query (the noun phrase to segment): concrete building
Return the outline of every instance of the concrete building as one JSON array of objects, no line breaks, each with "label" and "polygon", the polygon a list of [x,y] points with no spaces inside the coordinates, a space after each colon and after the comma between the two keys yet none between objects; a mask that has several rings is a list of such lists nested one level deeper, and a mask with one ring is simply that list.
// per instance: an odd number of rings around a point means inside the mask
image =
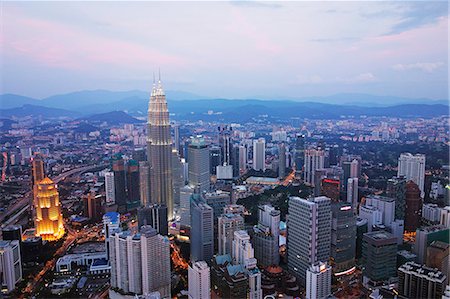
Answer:
[{"label": "concrete building", "polygon": [[213,209],[207,204],[203,202],[199,198],[191,200],[191,234],[190,238],[191,244],[191,262],[202,261],[209,261],[213,257],[214,251],[214,238],[213,215]]},{"label": "concrete building", "polygon": [[352,209],[354,214],[356,215],[358,210],[358,203],[359,197],[358,182],[359,182],[358,178],[349,178],[347,181],[347,202],[352,205]]},{"label": "concrete building", "polygon": [[115,194],[114,175],[114,173],[112,172],[106,172],[105,175],[105,186],[106,200],[106,204],[109,205],[113,205],[116,203]]},{"label": "concrete building", "polygon": [[364,265],[364,269],[363,273],[371,282],[376,283],[387,280],[396,275],[397,240],[395,236],[385,231],[375,231],[364,234],[362,247],[362,264]]},{"label": "concrete building", "polygon": [[411,180],[418,185],[421,192],[421,196],[423,199],[425,192],[424,193],[425,172],[425,162],[426,158],[424,154],[419,154],[413,155],[410,153],[402,153],[398,160],[398,171],[397,176],[404,176],[407,180]]},{"label": "concrete building", "polygon": [[278,265],[280,258],[279,252],[280,220],[280,211],[269,205],[263,205],[258,208],[259,221],[258,224],[253,227],[253,235],[252,240],[256,257],[258,264],[264,267],[272,265]]},{"label": "concrete building", "polygon": [[409,232],[413,232],[420,227],[422,200],[420,196],[420,191],[418,185],[412,181],[408,181],[406,184],[406,200],[405,223],[405,230]]},{"label": "concrete building", "polygon": [[395,219],[395,199],[387,197],[376,195],[370,195],[366,197],[365,205],[368,206],[372,206],[378,209],[382,214],[382,222],[385,226],[389,226]]},{"label": "concrete building", "polygon": [[441,209],[437,204],[427,203],[429,204],[424,204],[422,207],[422,222],[429,225],[435,225],[440,223],[441,213]]},{"label": "concrete building", "polygon": [[311,199],[304,199],[297,197],[290,197],[288,213],[287,226],[288,269],[297,277],[303,286],[306,284],[306,270],[313,264],[320,261],[328,261],[330,257],[331,237],[331,200],[326,197],[318,197]]},{"label": "concrete building", "polygon": [[189,185],[193,186],[196,192],[202,194],[205,190],[207,193],[210,189],[210,161],[208,145],[202,135],[200,135],[195,137],[191,137],[191,141],[188,147],[189,167],[189,176],[188,174]]},{"label": "concrete building", "polygon": [[7,294],[13,291],[18,283],[22,280],[22,266],[20,248],[20,242],[16,240],[10,241],[0,240],[0,283],[1,293],[5,293]]},{"label": "concrete building", "polygon": [[191,299],[207,299],[211,298],[210,279],[210,269],[208,265],[205,261],[199,261],[194,263],[188,267],[188,285],[189,283],[188,292],[188,297]]},{"label": "concrete building", "polygon": [[376,207],[363,205],[359,207],[359,218],[367,220],[367,226],[368,232],[372,232],[373,226],[382,224],[382,222],[383,216],[381,211],[379,211]]},{"label": "concrete building", "polygon": [[433,268],[439,269],[442,273],[449,273],[449,252],[450,244],[440,241],[434,241],[427,247],[426,266]]},{"label": "concrete building", "polygon": [[332,212],[331,241],[331,261],[334,275],[337,276],[345,275],[354,272],[355,268],[356,238],[356,215],[353,214],[352,204],[340,202],[342,203],[332,203],[331,208]]},{"label": "concrete building", "polygon": [[187,185],[180,189],[180,224],[184,226],[190,226],[191,224],[191,198],[195,191],[193,187],[189,185]]},{"label": "concrete building", "polygon": [[306,274],[306,299],[323,299],[328,298],[331,294],[331,279],[332,273],[331,266],[327,265],[327,263],[318,262],[308,267]]},{"label": "concrete building", "polygon": [[265,161],[265,139],[263,138],[259,138],[258,140],[254,140],[253,143],[253,169],[256,170],[260,170],[264,171],[266,170]]},{"label": "concrete building", "polygon": [[138,209],[137,213],[138,219],[138,226],[139,230],[142,226],[151,225],[158,233],[164,236],[168,236],[167,209],[165,205],[156,204],[152,204],[152,205]]},{"label": "concrete building", "polygon": [[408,262],[398,268],[399,286],[399,295],[408,298],[420,298],[441,299],[447,284],[447,276],[439,270],[412,262]]},{"label": "concrete building", "polygon": [[239,148],[239,173],[242,174],[246,172],[247,171],[248,159],[248,154],[247,149],[245,145],[240,145]]},{"label": "concrete building", "polygon": [[304,182],[309,185],[314,186],[315,185],[314,178],[314,174],[317,169],[321,169],[324,168],[324,163],[325,153],[323,150],[319,149],[308,149],[304,151]]},{"label": "concrete building", "polygon": [[279,164],[278,177],[281,179],[285,177],[286,173],[286,147],[284,143],[280,143],[278,147],[278,156]]},{"label": "concrete building", "polygon": [[234,231],[244,230],[244,220],[242,216],[238,214],[222,214],[218,219],[218,243],[219,255],[232,254],[232,244],[234,236]]},{"label": "concrete building", "polygon": [[403,220],[405,219],[406,199],[406,179],[403,177],[394,177],[389,179],[387,183],[386,194],[387,196],[395,199],[395,218]]},{"label": "concrete building", "polygon": [[449,243],[449,228],[441,225],[437,225],[433,226],[427,226],[421,227],[416,230],[416,237],[415,242],[413,247],[413,251],[417,256],[417,262],[420,264],[425,264],[427,252],[427,248],[431,243],[435,241],[439,241]]},{"label": "concrete building", "polygon": [[116,212],[107,212],[103,217],[103,228],[105,236],[105,245],[107,257],[109,258],[110,250],[110,243],[109,241],[111,236],[115,233],[117,233],[121,231],[120,222],[120,214]]}]

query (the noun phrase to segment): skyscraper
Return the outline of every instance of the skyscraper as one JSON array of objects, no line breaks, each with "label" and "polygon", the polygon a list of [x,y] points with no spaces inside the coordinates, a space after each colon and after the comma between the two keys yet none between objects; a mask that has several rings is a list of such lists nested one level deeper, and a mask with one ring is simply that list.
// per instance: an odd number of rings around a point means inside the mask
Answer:
[{"label": "skyscraper", "polygon": [[160,80],[153,87],[149,103],[148,116],[148,138],[147,142],[148,160],[150,167],[150,190],[152,203],[165,204],[167,207],[169,220],[173,218],[173,193],[172,170],[172,143],[170,131],[170,127],[169,114],[165,94]]},{"label": "skyscraper", "polygon": [[20,242],[16,240],[11,241],[1,240],[0,241],[0,294],[4,292],[9,293],[15,289],[17,283],[22,280],[22,268],[20,248]]},{"label": "skyscraper", "polygon": [[332,220],[331,243],[331,261],[334,275],[339,276],[352,273],[355,269],[356,238],[356,215],[354,215],[352,207],[350,203],[339,202],[341,203],[332,203],[331,207],[332,211]]},{"label": "skyscraper", "polygon": [[240,230],[244,229],[244,221],[243,217],[237,214],[222,214],[218,219],[218,245],[219,255],[232,254],[232,244],[234,236],[234,232]]},{"label": "skyscraper", "polygon": [[210,261],[214,253],[214,239],[213,216],[213,209],[208,205],[198,198],[191,201],[191,262],[200,261]]},{"label": "skyscraper", "polygon": [[254,140],[253,143],[253,169],[265,171],[266,168],[265,163],[265,139],[263,138],[259,138],[258,140]]},{"label": "skyscraper", "polygon": [[32,163],[33,185],[35,185],[43,179],[44,179],[45,176],[44,163],[42,156],[40,154],[36,154],[33,158]]},{"label": "skyscraper", "polygon": [[205,261],[198,261],[189,266],[188,271],[188,284],[189,282],[188,297],[191,299],[208,299],[211,297],[210,282],[210,269],[208,265]]},{"label": "skyscraper", "polygon": [[151,200],[150,199],[150,180],[149,173],[150,171],[149,166],[147,161],[140,161],[139,164],[139,183],[140,197],[141,205],[145,207],[149,205]]},{"label": "skyscraper", "polygon": [[258,211],[259,219],[258,224],[254,226],[253,242],[254,245],[255,255],[259,265],[265,266],[278,265],[279,263],[279,239],[280,231],[279,227],[280,223],[280,211],[269,205],[264,205],[259,207]]},{"label": "skyscraper", "polygon": [[447,273],[444,273],[435,268],[432,268],[412,262],[407,262],[398,268],[399,286],[399,295],[405,298],[442,298],[448,280]]},{"label": "skyscraper", "polygon": [[352,205],[353,213],[357,215],[358,205],[358,201],[359,197],[358,192],[358,178],[349,178],[347,181],[347,202]]},{"label": "skyscraper", "polygon": [[402,153],[398,160],[398,169],[397,176],[404,176],[407,180],[411,180],[418,185],[421,192],[421,196],[423,199],[425,192],[424,193],[425,170],[425,162],[426,158],[424,154],[419,154],[413,155],[410,153]]},{"label": "skyscraper", "polygon": [[37,191],[34,202],[34,206],[36,211],[35,221],[36,235],[42,237],[43,240],[52,241],[60,239],[64,234],[64,226],[59,199],[59,196],[56,184],[50,179],[46,177],[38,183],[36,189]]},{"label": "skyscraper", "polygon": [[153,204],[146,207],[139,208],[137,213],[138,215],[138,227],[140,228],[143,226],[149,225],[153,227],[158,233],[164,236],[168,235],[167,211],[167,207],[165,205]]},{"label": "skyscraper", "polygon": [[239,148],[239,170],[240,174],[244,173],[247,169],[248,157],[247,149],[245,145],[240,145]]},{"label": "skyscraper", "polygon": [[103,217],[103,223],[105,238],[105,244],[107,257],[109,258],[110,254],[110,244],[109,240],[112,235],[121,231],[120,224],[120,214],[116,212],[107,212]]},{"label": "skyscraper", "polygon": [[328,298],[331,294],[331,267],[325,262],[317,262],[312,265],[307,269],[306,278],[306,299],[323,299]]},{"label": "skyscraper", "polygon": [[280,143],[278,147],[279,157],[279,167],[278,176],[280,179],[285,177],[286,173],[285,174],[286,168],[286,148],[284,143]]},{"label": "skyscraper", "polygon": [[315,182],[314,181],[314,174],[317,169],[321,169],[324,168],[324,151],[320,149],[308,149],[304,151],[304,182],[309,185],[314,186]]},{"label": "skyscraper", "polygon": [[180,224],[183,226],[190,226],[191,224],[191,197],[194,193],[194,188],[188,185],[187,185],[180,189]]},{"label": "skyscraper", "polygon": [[219,145],[221,149],[221,156],[222,160],[221,161],[221,165],[230,165],[231,163],[231,127],[227,126],[220,126],[218,127],[219,133]]},{"label": "skyscraper", "polygon": [[210,163],[210,174],[212,175],[216,175],[216,167],[222,165],[221,150],[222,149],[218,146],[212,145],[209,147]]},{"label": "skyscraper", "polygon": [[115,198],[115,192],[114,173],[112,172],[106,172],[105,175],[105,185],[106,201],[106,205],[114,205],[116,201]]},{"label": "skyscraper", "polygon": [[313,264],[320,261],[324,262],[328,261],[330,257],[331,237],[331,200],[323,196],[310,199],[304,199],[297,197],[290,197],[289,202],[287,226],[288,269],[298,278],[304,287],[306,283],[306,270]]},{"label": "skyscraper", "polygon": [[180,152],[180,137],[179,128],[179,124],[175,124],[173,127],[174,131],[174,141],[173,146],[174,144],[174,149],[178,152]]},{"label": "skyscraper", "polygon": [[305,143],[305,136],[302,134],[296,134],[294,149],[294,160],[296,171],[297,173],[301,173],[302,169],[304,165],[304,161],[305,155],[304,157]]},{"label": "skyscraper", "polygon": [[115,197],[115,201],[118,206],[118,211],[122,213],[126,211],[126,203],[127,199],[126,192],[126,186],[125,165],[122,156],[119,154],[113,157],[113,167],[114,179]]},{"label": "skyscraper", "polygon": [[209,151],[208,146],[204,138],[200,135],[195,137],[191,137],[191,142],[188,147],[189,165],[189,184],[195,188],[196,192],[201,193],[204,191],[209,191],[210,187],[210,178],[209,155]]},{"label": "skyscraper", "polygon": [[126,179],[127,179],[127,210],[131,210],[137,208],[140,204],[140,182],[139,165],[136,160],[129,160],[128,163]]},{"label": "skyscraper", "polygon": [[387,196],[395,199],[395,219],[405,220],[406,196],[406,179],[403,177],[394,177],[389,179],[387,183],[386,194]]},{"label": "skyscraper", "polygon": [[181,159],[178,152],[174,148],[172,151],[172,165],[173,187],[173,198],[175,206],[179,207],[180,203],[180,189],[184,186],[184,182]]},{"label": "skyscraper", "polygon": [[409,232],[413,232],[420,226],[421,210],[422,204],[422,200],[420,196],[420,190],[417,184],[412,181],[408,181],[406,184],[406,196],[405,202],[406,200],[405,224],[405,230]]}]

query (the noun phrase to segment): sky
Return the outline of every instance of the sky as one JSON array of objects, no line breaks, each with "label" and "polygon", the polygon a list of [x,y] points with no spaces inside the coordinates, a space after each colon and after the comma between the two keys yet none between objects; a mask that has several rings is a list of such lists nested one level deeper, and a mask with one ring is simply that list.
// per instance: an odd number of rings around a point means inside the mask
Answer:
[{"label": "sky", "polygon": [[280,99],[330,95],[340,93],[362,93],[417,98],[448,99],[448,42],[449,14],[447,2],[398,1],[392,2],[338,2],[334,1],[260,2],[250,1],[200,2],[10,2],[0,1],[0,60],[1,70],[0,93],[13,93],[38,98],[80,90],[104,89],[113,90],[150,90],[154,74],[161,70],[161,78],[166,89],[184,91],[208,97]]}]

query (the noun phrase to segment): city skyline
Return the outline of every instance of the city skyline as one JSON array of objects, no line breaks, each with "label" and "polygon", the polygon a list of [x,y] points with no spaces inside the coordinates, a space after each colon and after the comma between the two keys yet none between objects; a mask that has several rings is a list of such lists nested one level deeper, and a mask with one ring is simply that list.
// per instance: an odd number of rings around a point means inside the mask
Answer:
[{"label": "city skyline", "polygon": [[208,97],[243,98],[292,98],[329,95],[339,93],[363,93],[418,98],[447,99],[448,63],[447,51],[448,31],[448,5],[446,1],[430,2],[346,2],[248,2],[211,2],[194,5],[190,2],[176,3],[151,2],[123,3],[33,3],[2,3],[2,68],[10,75],[2,79],[0,93],[15,93],[38,98],[77,90],[108,89],[114,90],[149,89],[153,70],[162,69],[167,90],[181,90]]}]

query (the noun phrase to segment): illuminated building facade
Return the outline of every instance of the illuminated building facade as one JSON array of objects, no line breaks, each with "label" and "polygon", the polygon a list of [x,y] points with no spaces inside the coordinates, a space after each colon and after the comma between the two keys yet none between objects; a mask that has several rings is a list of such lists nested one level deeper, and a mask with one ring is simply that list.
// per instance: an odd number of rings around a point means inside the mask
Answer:
[{"label": "illuminated building facade", "polygon": [[35,220],[36,236],[40,237],[44,240],[53,241],[60,239],[64,234],[63,218],[62,217],[58,191],[55,183],[47,177],[37,183],[35,200],[34,204],[36,212]]}]

